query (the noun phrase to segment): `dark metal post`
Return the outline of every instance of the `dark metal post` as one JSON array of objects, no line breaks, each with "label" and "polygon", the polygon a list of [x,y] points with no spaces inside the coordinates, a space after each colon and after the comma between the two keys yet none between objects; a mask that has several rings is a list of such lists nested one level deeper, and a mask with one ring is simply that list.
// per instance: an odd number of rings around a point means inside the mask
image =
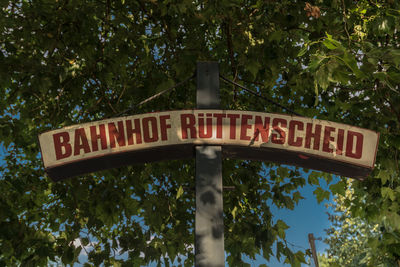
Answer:
[{"label": "dark metal post", "polygon": [[[195,267],[225,267],[224,242],[223,203],[222,167],[221,150],[221,146],[196,146],[196,204],[195,227]],[[220,109],[219,84],[219,71],[217,62],[197,62],[197,109]]]},{"label": "dark metal post", "polygon": [[310,245],[313,258],[315,266],[315,267],[319,267],[318,257],[316,251],[315,243],[315,239],[312,233],[309,233],[308,236],[309,241]]}]

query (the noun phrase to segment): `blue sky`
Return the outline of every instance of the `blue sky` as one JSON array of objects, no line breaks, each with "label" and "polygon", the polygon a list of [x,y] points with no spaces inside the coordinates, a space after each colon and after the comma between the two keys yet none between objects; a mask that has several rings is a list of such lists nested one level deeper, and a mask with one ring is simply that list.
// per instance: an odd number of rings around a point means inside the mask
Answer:
[{"label": "blue sky", "polygon": [[[308,184],[299,190],[305,199],[299,201],[299,203],[293,211],[285,209],[284,210],[280,210],[274,207],[272,209],[275,219],[281,219],[287,223],[290,227],[286,232],[287,241],[295,246],[290,247],[294,250],[304,250],[310,248],[308,241],[308,234],[313,233],[315,238],[322,237],[323,240],[326,236],[324,229],[328,228],[330,225],[326,212],[330,211],[325,207],[326,201],[319,204],[312,192],[316,189],[316,185],[312,186]],[[277,261],[275,259],[268,263],[259,259],[255,266],[264,263],[271,267],[289,266]],[[316,246],[317,252],[323,252],[327,246],[326,244],[321,241],[316,241]],[[322,187],[326,190],[329,188],[321,178],[320,182]],[[333,182],[337,181],[335,177]]]}]

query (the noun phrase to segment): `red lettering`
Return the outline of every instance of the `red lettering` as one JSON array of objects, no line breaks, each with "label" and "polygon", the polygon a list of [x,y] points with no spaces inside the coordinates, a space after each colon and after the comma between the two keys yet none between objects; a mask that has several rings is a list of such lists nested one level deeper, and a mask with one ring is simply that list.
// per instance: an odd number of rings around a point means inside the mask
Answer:
[{"label": "red lettering", "polygon": [[[346,151],[346,155],[347,157],[351,157],[356,159],[360,159],[362,157],[363,143],[363,136],[361,133],[350,131],[349,130],[347,134]],[[353,150],[354,137],[356,137],[356,149],[354,153]]]},{"label": "red lettering", "polygon": [[313,131],[312,133],[313,125],[312,123],[307,123],[306,135],[305,139],[305,146],[306,148],[310,148],[311,146],[311,138],[315,139],[314,140],[313,147],[314,150],[319,150],[321,133],[321,125],[317,124],[315,126],[315,130],[314,134]]},{"label": "red lettering", "polygon": [[167,124],[166,121],[168,119],[170,119],[170,115],[162,115],[164,116],[160,116],[160,124],[161,136],[161,140],[166,141],[164,140],[168,140],[167,129],[170,128],[171,128],[171,124]]},{"label": "red lettering", "polygon": [[224,117],[225,119],[226,115],[227,114],[213,114],[213,115],[216,119],[216,124],[217,128],[216,133],[216,138],[217,138],[221,139],[222,137],[222,122]]},{"label": "red lettering", "polygon": [[134,144],[133,139],[133,134],[135,134],[136,140],[136,144],[141,144],[142,142],[141,130],[140,123],[140,119],[134,119],[134,123],[135,127],[133,130],[132,125],[132,121],[130,120],[126,120],[126,131],[128,143],[128,145],[132,145]]},{"label": "red lettering", "polygon": [[206,132],[205,130],[204,123],[205,125],[204,119],[204,115],[203,113],[199,113],[198,116],[199,138],[211,138],[212,136],[212,114],[208,113],[207,112],[206,125]]},{"label": "red lettering", "polygon": [[190,130],[190,138],[196,138],[195,118],[196,117],[192,114],[181,114],[181,125],[182,135],[182,139],[188,139],[188,130]]},{"label": "red lettering", "polygon": [[240,139],[243,140],[250,140],[251,138],[251,137],[247,135],[247,131],[252,128],[252,126],[248,124],[248,120],[252,119],[252,115],[242,115],[241,124],[241,128]]},{"label": "red lettering", "polygon": [[277,144],[284,144],[285,142],[286,135],[285,131],[281,128],[279,126],[280,123],[281,127],[286,128],[287,126],[287,122],[285,119],[275,118],[274,117],[272,124],[272,128],[279,134],[279,138],[277,133],[272,133],[271,136],[271,142]]},{"label": "red lettering", "polygon": [[262,141],[263,143],[267,143],[269,139],[269,129],[270,119],[269,117],[265,117],[264,124],[263,124],[261,116],[255,116],[255,124],[254,137],[253,137],[255,141],[259,141],[258,140],[259,135],[261,135]]},{"label": "red lettering", "polygon": [[338,132],[337,144],[336,153],[338,155],[342,155],[343,151],[344,137],[344,131],[343,129],[339,129]]},{"label": "red lettering", "polygon": [[236,120],[241,116],[238,114],[227,114],[227,116],[230,120],[230,139],[235,139],[236,137]]},{"label": "red lettering", "polygon": [[117,140],[119,146],[125,146],[125,137],[123,121],[118,121],[118,131],[114,123],[108,123],[109,136],[110,146],[111,148],[115,148],[116,146],[115,140]]},{"label": "red lettering", "polygon": [[107,142],[105,126],[106,125],[103,124],[99,125],[99,129],[100,133],[98,135],[97,132],[97,127],[95,126],[90,126],[91,141],[92,147],[92,151],[98,151],[98,141],[100,138],[101,144],[101,148],[102,150],[107,149]]},{"label": "red lettering", "polygon": [[[158,138],[157,119],[154,117],[145,117],[147,118],[143,118],[142,122],[143,128],[143,136],[144,142],[148,143],[151,142],[155,142],[159,139]],[[150,123],[151,125],[151,137],[150,134]]]},{"label": "red lettering", "polygon": [[80,154],[80,150],[83,149],[84,151],[84,153],[89,153],[91,152],[90,149],[86,134],[84,128],[80,128],[75,130],[74,147],[74,155],[78,155]]},{"label": "red lettering", "polygon": [[330,153],[334,152],[333,151],[333,149],[329,147],[330,143],[330,141],[334,141],[334,138],[330,135],[332,134],[330,133],[335,131],[335,128],[327,126],[326,126],[324,130],[324,134],[323,145],[322,151]]},{"label": "red lettering", "polygon": [[[72,148],[70,144],[69,145],[70,137],[68,133],[69,132],[61,132],[53,135],[54,146],[55,150],[56,160],[59,160],[71,156],[72,152]],[[62,141],[61,139],[62,137]],[[64,149],[64,153],[63,151]]]},{"label": "red lettering", "polygon": [[292,120],[291,122],[290,120],[289,126],[288,143],[290,146],[301,147],[302,145],[303,138],[299,137],[296,138],[296,141],[295,139],[296,133],[295,135],[296,129],[296,125],[297,127],[297,129],[301,131],[304,130],[304,123],[300,121]]}]

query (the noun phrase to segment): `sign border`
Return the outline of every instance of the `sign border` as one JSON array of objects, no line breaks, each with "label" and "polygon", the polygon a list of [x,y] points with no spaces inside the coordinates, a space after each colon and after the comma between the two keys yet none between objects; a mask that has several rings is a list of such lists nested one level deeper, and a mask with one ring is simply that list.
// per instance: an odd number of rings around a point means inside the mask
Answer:
[{"label": "sign border", "polygon": [[[108,152],[88,158],[80,159],[62,163],[45,168],[46,173],[55,181],[95,171],[103,170],[135,163],[142,163],[159,161],[171,159],[181,159],[194,157],[194,147],[199,145],[222,146],[222,157],[227,158],[244,159],[275,162],[283,164],[291,165],[333,173],[345,176],[343,173],[349,173],[349,176],[361,180],[367,176],[372,170],[375,164],[379,142],[380,134],[372,130],[346,124],[324,120],[286,114],[244,110],[200,109],[187,109],[183,110],[173,110],[152,112],[112,118],[72,125],[64,127],[72,128],[83,124],[99,122],[105,122],[115,120],[123,120],[127,118],[135,116],[159,113],[177,112],[219,112],[226,113],[231,111],[236,112],[251,112],[269,115],[284,116],[293,119],[297,118],[302,120],[307,119],[314,122],[330,122],[340,124],[365,131],[371,132],[377,135],[377,140],[372,167],[370,166],[357,163],[349,163],[340,158],[334,159],[305,152],[292,151],[282,148],[275,148],[259,146],[249,146],[226,144],[216,144],[188,142],[180,144],[163,145],[131,151],[124,151]],[[324,162],[328,162],[335,167],[342,168],[342,170],[337,171],[331,168],[320,168],[317,166],[310,166],[305,162],[308,160],[317,160]],[[90,167],[91,162],[97,161],[104,165],[100,168],[94,168]],[[273,160],[277,156],[284,155],[292,159],[290,160]],[[363,173],[363,175],[352,175],[351,172],[343,171],[343,168]],[[42,163],[43,159],[42,147],[38,135],[38,140],[41,153]],[[50,132],[63,129],[63,128],[48,130],[40,134],[40,135]],[[263,154],[264,157],[254,157],[254,153],[259,154]],[[147,155],[154,153],[153,159]],[[75,169],[75,171],[67,171],[68,168]],[[290,155],[297,155],[294,160]],[[121,160],[126,156],[129,160]],[[303,160],[300,156],[308,158]],[[76,168],[83,169],[77,171]],[[86,163],[90,166],[85,167]]]}]

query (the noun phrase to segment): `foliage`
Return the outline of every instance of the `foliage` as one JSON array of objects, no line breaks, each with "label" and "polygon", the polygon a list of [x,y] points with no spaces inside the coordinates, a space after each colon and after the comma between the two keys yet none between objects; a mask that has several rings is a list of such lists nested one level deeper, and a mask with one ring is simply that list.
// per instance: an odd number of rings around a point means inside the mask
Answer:
[{"label": "foliage", "polygon": [[[284,0],[247,1],[239,0],[204,1],[64,0],[0,1],[0,140],[6,151],[0,179],[0,265],[45,265],[50,261],[75,262],[81,250],[88,250],[90,264],[139,266],[155,261],[183,260],[186,267],[193,264],[193,193],[178,188],[194,187],[194,160],[173,161],[131,166],[96,173],[53,184],[44,174],[36,139],[38,134],[47,130],[115,115],[132,105],[192,75],[198,60],[214,60],[220,62],[220,72],[229,78],[254,89],[305,116],[342,122],[378,131],[381,135],[376,167],[367,180],[353,183],[354,195],[343,204],[350,214],[384,226],[385,230],[380,241],[367,243],[373,251],[394,260],[400,259],[400,222],[399,205],[400,193],[398,153],[400,149],[400,95],[399,2],[394,0],[382,1],[318,0],[309,2]],[[224,163],[224,185],[234,185],[236,190],[224,194],[225,242],[229,266],[243,265],[242,254],[252,258],[260,251],[267,260],[274,253],[296,267],[304,260],[304,252],[291,252],[284,241],[286,224],[273,218],[266,200],[279,207],[292,209],[300,199],[297,188],[307,182],[298,170],[265,163],[226,159]],[[134,113],[195,107],[195,85],[191,83],[136,109]],[[222,108],[275,112],[283,111],[231,86],[221,85]],[[321,177],[330,181],[330,175],[312,172],[308,176],[308,182],[317,186]],[[319,201],[329,197],[329,193],[318,187],[315,192]],[[342,192],[342,184],[331,187],[333,193]],[[114,254],[127,253],[127,259],[122,259]],[[277,252],[271,250],[273,242],[277,242]]]},{"label": "foliage", "polygon": [[[331,227],[326,230],[328,237],[324,240],[329,246],[325,254],[319,255],[320,266],[352,266],[356,267],[379,266],[396,266],[397,264],[390,255],[381,254],[380,251],[375,249],[374,244],[382,240],[385,230],[384,226],[368,222],[365,218],[352,217],[346,202],[351,202],[354,195],[354,190],[351,186],[352,182],[348,182],[348,187],[343,195],[336,195],[334,201],[334,213],[328,215],[331,222]],[[328,205],[333,206],[333,204]]]}]

